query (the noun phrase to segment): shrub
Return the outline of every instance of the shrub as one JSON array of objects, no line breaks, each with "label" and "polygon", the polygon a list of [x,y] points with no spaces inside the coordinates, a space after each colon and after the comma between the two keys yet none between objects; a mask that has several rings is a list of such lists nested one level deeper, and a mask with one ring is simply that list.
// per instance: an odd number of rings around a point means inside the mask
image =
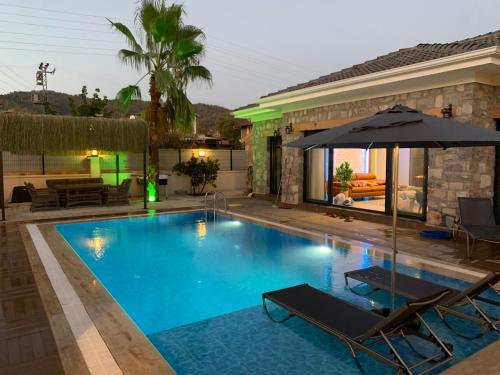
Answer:
[{"label": "shrub", "polygon": [[203,159],[192,156],[190,160],[186,162],[182,162],[177,164],[173,167],[173,171],[186,175],[190,177],[191,187],[193,195],[201,195],[207,185],[210,185],[216,187],[215,183],[220,166],[218,160],[212,160],[209,158]]},{"label": "shrub", "polygon": [[346,193],[349,189],[349,184],[353,179],[353,170],[350,166],[350,164],[346,161],[345,161],[336,168],[336,178],[340,179],[341,191]]}]

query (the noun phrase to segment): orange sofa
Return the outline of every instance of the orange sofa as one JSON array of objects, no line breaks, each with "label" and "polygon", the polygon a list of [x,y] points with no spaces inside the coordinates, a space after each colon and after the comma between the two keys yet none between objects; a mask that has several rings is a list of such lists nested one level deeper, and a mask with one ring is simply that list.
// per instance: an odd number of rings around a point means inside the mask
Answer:
[{"label": "orange sofa", "polygon": [[[353,180],[349,184],[349,197],[354,198],[370,197],[379,196],[385,196],[386,182],[385,180],[377,179],[376,175],[372,173],[353,173]],[[332,193],[334,197],[341,192],[341,185],[339,180],[335,178],[333,184],[333,188]]]}]

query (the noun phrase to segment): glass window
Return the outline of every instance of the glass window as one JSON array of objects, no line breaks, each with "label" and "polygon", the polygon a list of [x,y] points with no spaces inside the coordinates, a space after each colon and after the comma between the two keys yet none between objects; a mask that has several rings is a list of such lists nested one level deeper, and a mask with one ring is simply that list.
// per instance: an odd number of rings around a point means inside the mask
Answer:
[{"label": "glass window", "polygon": [[[377,211],[385,211],[386,179],[386,161],[387,153],[385,149],[374,149],[370,150],[358,149],[334,149],[334,177],[332,193],[333,197],[333,204]],[[347,183],[348,189],[346,190],[342,183],[341,179],[337,174],[337,167],[346,162],[348,163],[353,172],[351,181]]]},{"label": "glass window", "polygon": [[413,215],[422,215],[425,202],[424,196],[425,172],[425,149],[417,148],[413,149],[407,148],[401,148],[399,156],[398,197],[398,211]]}]

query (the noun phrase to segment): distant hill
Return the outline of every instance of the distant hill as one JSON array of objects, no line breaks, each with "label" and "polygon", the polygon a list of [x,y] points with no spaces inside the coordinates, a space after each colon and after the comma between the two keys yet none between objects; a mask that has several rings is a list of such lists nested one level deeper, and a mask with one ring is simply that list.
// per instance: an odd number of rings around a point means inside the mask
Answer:
[{"label": "distant hill", "polygon": [[[217,130],[217,120],[226,117],[230,115],[230,110],[220,106],[198,103],[194,105],[197,116],[197,129],[199,134],[203,134]],[[20,112],[40,114],[44,111],[42,105],[31,103],[31,92],[17,91],[0,96],[0,111],[4,111],[10,109],[14,109]],[[72,95],[65,93],[52,91],[48,91],[49,102],[52,108],[60,115],[71,115],[68,98],[72,96],[78,106],[79,100],[78,95]],[[142,101],[133,101],[126,113],[121,112],[117,102],[113,98],[108,105],[108,109],[113,111],[113,117],[127,117],[133,114],[136,115],[141,113],[143,109],[150,102]],[[94,92],[89,92],[90,97]]]}]

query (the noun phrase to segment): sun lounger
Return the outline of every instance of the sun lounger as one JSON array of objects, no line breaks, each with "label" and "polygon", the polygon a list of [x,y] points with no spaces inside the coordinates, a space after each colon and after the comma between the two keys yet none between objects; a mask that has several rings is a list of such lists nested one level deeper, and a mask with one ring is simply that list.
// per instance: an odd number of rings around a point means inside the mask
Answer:
[{"label": "sun lounger", "polygon": [[[440,318],[452,329],[443,317],[444,313],[450,313],[457,316],[484,325],[480,335],[485,333],[490,328],[498,332],[499,319],[488,315],[477,303],[479,301],[493,306],[500,307],[500,302],[482,297],[481,294],[490,288],[497,293],[499,292],[493,286],[500,281],[500,272],[492,272],[463,291],[456,290],[449,288],[451,293],[436,305],[436,310]],[[395,294],[411,299],[418,299],[429,294],[438,293],[447,289],[447,288],[441,285],[424,280],[399,273],[396,273],[396,285]],[[369,268],[347,272],[345,274],[346,285],[349,286],[348,279],[353,279],[369,285],[373,287],[365,296],[379,290],[391,291],[391,271],[382,268],[377,266],[369,267]],[[458,309],[467,305],[471,306],[477,314],[477,316],[470,315]],[[353,288],[349,288],[354,292],[357,293]],[[462,337],[466,337],[458,332]]]},{"label": "sun lounger", "polygon": [[[450,293],[447,289],[439,293],[416,301],[409,302],[386,317],[380,315],[335,297],[305,284],[262,294],[264,308],[270,319],[276,322],[282,322],[294,316],[299,317],[343,341],[349,348],[352,356],[358,367],[362,370],[355,353],[362,350],[388,365],[408,374],[421,374],[432,370],[442,365],[452,359],[451,347],[441,341],[420,315]],[[408,358],[404,359],[402,355],[394,345],[396,339],[401,339],[406,341],[411,349],[416,350],[405,338],[411,334],[425,340],[438,349],[435,353],[425,356],[418,353],[420,359],[412,363],[408,363]],[[269,300],[288,311],[288,316],[281,320],[274,319],[267,308],[266,300]],[[385,356],[371,348],[378,344],[385,344],[392,354],[393,358]],[[427,329],[428,335],[415,330],[415,320],[419,320]]]},{"label": "sun lounger", "polygon": [[496,224],[494,213],[492,200],[488,198],[472,198],[458,197],[459,211],[459,228],[465,232],[467,237],[467,257],[471,258],[474,247],[477,240],[480,240],[493,243],[500,243],[500,225]]}]

